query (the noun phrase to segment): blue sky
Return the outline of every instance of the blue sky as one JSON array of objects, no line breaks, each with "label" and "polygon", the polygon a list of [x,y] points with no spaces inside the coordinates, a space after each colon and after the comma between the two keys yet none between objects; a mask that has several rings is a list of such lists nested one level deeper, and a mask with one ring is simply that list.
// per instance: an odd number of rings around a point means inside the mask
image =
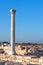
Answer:
[{"label": "blue sky", "polygon": [[16,11],[16,15],[15,24],[15,34],[16,32],[15,37],[16,42],[34,42],[43,43],[43,0],[0,0],[0,41],[6,41],[10,42],[10,23],[11,25],[10,18],[10,11],[8,10],[13,9],[17,10]]}]

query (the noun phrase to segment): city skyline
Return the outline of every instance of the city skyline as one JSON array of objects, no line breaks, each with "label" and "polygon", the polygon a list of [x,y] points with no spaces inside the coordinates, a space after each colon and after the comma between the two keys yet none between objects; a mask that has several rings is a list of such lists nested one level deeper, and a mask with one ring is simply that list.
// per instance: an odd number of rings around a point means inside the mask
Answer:
[{"label": "city skyline", "polygon": [[19,42],[34,42],[43,43],[43,0],[34,0],[36,1],[32,0],[15,0],[11,1],[13,0],[9,1],[7,0],[5,1],[1,0],[0,3],[0,41],[6,41],[10,42],[10,25],[11,27],[10,23],[11,25],[10,16],[10,9],[15,9],[16,11],[15,24],[15,38],[16,40],[14,41]]}]

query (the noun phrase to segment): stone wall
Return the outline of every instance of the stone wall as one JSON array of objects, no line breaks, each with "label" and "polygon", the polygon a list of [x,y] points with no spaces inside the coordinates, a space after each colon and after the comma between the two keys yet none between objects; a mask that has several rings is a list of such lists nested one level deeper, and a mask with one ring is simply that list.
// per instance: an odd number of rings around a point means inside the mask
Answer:
[{"label": "stone wall", "polygon": [[36,64],[43,65],[43,57],[37,58],[31,58],[31,55],[30,57],[28,56],[24,56],[12,55],[6,55],[2,54],[4,55],[0,54],[0,61],[10,61],[23,63],[32,64]]}]

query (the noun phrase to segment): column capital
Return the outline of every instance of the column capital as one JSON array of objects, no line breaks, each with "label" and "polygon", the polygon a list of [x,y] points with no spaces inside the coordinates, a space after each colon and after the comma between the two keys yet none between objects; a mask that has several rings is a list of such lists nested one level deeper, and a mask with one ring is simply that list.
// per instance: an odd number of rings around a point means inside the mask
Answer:
[{"label": "column capital", "polygon": [[11,9],[10,12],[12,14],[14,14],[16,11],[17,10]]}]

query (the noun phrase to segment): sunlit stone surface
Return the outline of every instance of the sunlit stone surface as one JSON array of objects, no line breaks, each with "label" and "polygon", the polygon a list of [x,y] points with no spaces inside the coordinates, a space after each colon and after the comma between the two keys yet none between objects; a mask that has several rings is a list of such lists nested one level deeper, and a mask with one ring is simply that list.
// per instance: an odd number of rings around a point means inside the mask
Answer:
[{"label": "sunlit stone surface", "polygon": [[11,16],[11,34],[10,38],[11,48],[11,54],[15,54],[14,48],[15,40],[15,12],[17,12],[13,9],[10,10]]}]

